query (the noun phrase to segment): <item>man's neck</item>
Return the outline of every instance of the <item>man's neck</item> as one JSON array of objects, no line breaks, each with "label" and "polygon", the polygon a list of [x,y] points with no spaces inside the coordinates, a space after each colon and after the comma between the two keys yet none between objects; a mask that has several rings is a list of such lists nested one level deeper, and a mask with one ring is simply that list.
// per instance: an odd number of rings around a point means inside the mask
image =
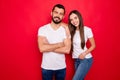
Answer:
[{"label": "man's neck", "polygon": [[61,23],[57,24],[56,24],[53,22],[51,22],[51,27],[55,30],[56,30],[60,27]]}]

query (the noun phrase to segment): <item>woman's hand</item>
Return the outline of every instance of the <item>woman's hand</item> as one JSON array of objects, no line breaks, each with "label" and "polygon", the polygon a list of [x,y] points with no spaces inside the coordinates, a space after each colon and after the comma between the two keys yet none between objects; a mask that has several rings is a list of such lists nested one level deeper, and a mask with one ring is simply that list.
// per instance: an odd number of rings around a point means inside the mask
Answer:
[{"label": "woman's hand", "polygon": [[84,59],[86,55],[86,52],[84,52],[79,55],[79,59]]},{"label": "woman's hand", "polygon": [[70,36],[70,32],[68,26],[68,24],[62,22],[61,25],[64,29],[65,28],[67,38],[68,38],[72,37]]}]

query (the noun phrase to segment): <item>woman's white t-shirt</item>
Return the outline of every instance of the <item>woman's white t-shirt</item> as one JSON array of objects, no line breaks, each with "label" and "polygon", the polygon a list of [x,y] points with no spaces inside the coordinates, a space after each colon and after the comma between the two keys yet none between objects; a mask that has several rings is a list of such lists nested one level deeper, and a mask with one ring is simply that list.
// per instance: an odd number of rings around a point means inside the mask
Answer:
[{"label": "woman's white t-shirt", "polygon": [[[87,50],[86,43],[88,39],[93,37],[93,34],[91,28],[90,28],[86,26],[84,26],[84,30],[85,40],[85,45],[84,50],[82,49],[80,43],[81,45],[81,40],[79,31],[76,31],[74,36],[73,39],[73,49],[72,58],[78,58],[81,53],[86,51]],[[89,53],[84,57],[87,58],[91,58],[92,57],[91,53]]]}]

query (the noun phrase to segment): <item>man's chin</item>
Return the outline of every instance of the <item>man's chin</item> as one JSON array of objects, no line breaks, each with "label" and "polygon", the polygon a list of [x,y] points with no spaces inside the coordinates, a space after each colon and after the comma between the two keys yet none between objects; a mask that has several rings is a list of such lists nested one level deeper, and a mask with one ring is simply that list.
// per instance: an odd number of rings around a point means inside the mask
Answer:
[{"label": "man's chin", "polygon": [[61,21],[57,22],[58,21],[52,21],[56,24],[57,24],[61,23]]}]

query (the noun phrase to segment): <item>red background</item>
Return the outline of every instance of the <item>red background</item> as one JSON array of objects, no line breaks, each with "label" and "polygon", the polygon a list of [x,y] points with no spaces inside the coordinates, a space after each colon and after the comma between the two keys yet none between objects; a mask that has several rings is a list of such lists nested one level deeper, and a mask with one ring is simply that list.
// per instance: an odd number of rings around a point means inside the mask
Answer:
[{"label": "red background", "polygon": [[[86,77],[86,80],[120,80],[120,61],[119,63],[120,57],[119,40],[120,20],[119,22],[120,16],[120,1],[118,0],[68,0],[70,1],[64,0],[43,0],[45,1],[39,0],[0,0],[0,53],[0,80],[41,80],[41,70],[40,66],[41,62],[42,54],[39,52],[37,44],[37,32],[39,27],[50,22],[51,18],[50,13],[52,8],[54,4],[59,3],[63,4],[66,8],[66,15],[64,21],[67,22],[68,14],[71,10],[76,9],[80,11],[82,13],[84,20],[85,25],[89,26],[92,28],[94,35],[96,43],[96,48],[93,52],[94,62],[92,67]],[[71,55],[66,55],[67,69],[67,71],[66,80],[72,80],[72,79],[74,72],[73,59],[72,61]]]}]

